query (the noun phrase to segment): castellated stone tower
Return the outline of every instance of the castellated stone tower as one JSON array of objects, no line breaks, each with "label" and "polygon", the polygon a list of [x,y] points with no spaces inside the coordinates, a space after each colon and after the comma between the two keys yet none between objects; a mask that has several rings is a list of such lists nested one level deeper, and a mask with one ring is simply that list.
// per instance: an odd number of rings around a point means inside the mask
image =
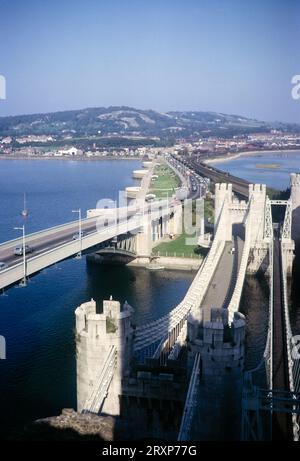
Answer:
[{"label": "castellated stone tower", "polygon": [[[223,231],[225,240],[230,241],[232,237],[232,228],[228,208],[231,204],[233,199],[232,184],[222,183],[215,183],[215,217],[214,219],[215,231],[217,227],[219,222],[221,212],[227,213],[226,225],[224,224],[222,231]],[[224,202],[227,202],[226,208],[222,211],[223,206]]]},{"label": "castellated stone tower", "polygon": [[299,243],[300,241],[300,174],[294,173],[290,174],[291,186],[291,190],[292,210],[292,239]]},{"label": "castellated stone tower", "polygon": [[215,224],[218,222],[220,214],[223,204],[225,197],[227,197],[230,204],[232,201],[233,196],[232,189],[232,184],[222,183],[216,183],[215,186]]},{"label": "castellated stone tower", "polygon": [[260,247],[264,237],[265,206],[266,204],[266,184],[249,184],[249,201],[251,201],[251,222],[248,227],[248,231],[250,232],[251,240],[251,246],[255,247],[256,246]]},{"label": "castellated stone tower", "polygon": [[96,302],[92,300],[79,306],[75,311],[76,319],[76,343],[77,365],[77,409],[80,413],[84,408],[85,403],[93,391],[111,346],[115,346],[117,350],[117,364],[109,390],[102,409],[102,413],[117,415],[119,414],[119,396],[121,392],[121,380],[129,368],[131,353],[132,337],[131,316],[133,309],[127,302],[121,307],[120,303],[111,299],[103,301],[103,313],[96,313]]},{"label": "castellated stone tower", "polygon": [[[197,339],[192,340],[191,348],[193,352],[200,352],[200,373],[198,407],[193,423],[195,439],[200,440],[219,440],[233,440],[239,438],[241,400],[244,365],[245,343],[245,320],[243,315],[237,311],[234,315],[234,319],[230,327],[228,323],[228,310],[220,308],[211,308],[211,320],[204,323],[203,328],[203,334]],[[190,331],[193,335],[193,325]]]}]

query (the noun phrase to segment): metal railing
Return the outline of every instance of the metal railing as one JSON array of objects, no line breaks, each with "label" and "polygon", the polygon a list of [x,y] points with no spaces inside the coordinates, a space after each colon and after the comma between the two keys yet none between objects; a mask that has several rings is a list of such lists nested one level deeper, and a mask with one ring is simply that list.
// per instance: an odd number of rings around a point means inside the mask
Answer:
[{"label": "metal railing", "polygon": [[155,321],[149,323],[136,329],[135,337],[134,350],[137,351],[143,349],[159,339],[176,327],[178,323],[186,319],[192,309],[199,309],[201,303],[207,290],[209,281],[213,275],[216,266],[223,252],[225,245],[225,241],[221,241],[216,245],[215,250],[209,253],[210,258],[206,258],[193,281],[183,301],[179,304],[168,314]]},{"label": "metal railing", "polygon": [[155,252],[153,256],[156,257],[156,256],[159,257],[182,258],[195,259],[199,259],[199,260],[203,259],[203,256],[201,254],[197,254],[193,252],[190,253],[177,251],[177,252],[168,251],[164,251],[158,250],[160,251]]},{"label": "metal railing", "polygon": [[[281,244],[282,278],[283,286],[283,305],[284,309],[285,329],[285,337],[287,349],[288,368],[289,380],[289,386],[291,392],[299,392],[300,390],[299,383],[300,385],[300,379],[299,358],[293,361],[292,353],[293,335],[290,322],[289,311],[286,268],[284,264],[284,251],[282,243]],[[300,433],[300,417],[298,413],[292,413],[293,431],[293,436],[295,441],[299,441]]]},{"label": "metal railing", "polygon": [[196,408],[199,396],[199,384],[200,362],[200,353],[196,353],[193,367],[190,379],[189,386],[186,398],[184,409],[179,432],[177,441],[186,441],[190,440],[191,436],[191,430],[195,408]]},{"label": "metal railing", "polygon": [[[293,431],[293,437],[294,441],[299,441],[300,435],[300,414],[299,406],[300,384],[300,359],[293,360],[292,352],[293,340],[293,336],[290,323],[288,297],[286,268],[284,264],[284,249],[281,242],[281,254],[282,268],[281,272],[283,291],[282,301],[283,301],[285,332],[285,337],[287,352],[289,383],[289,391],[286,391],[287,396],[284,400],[280,399],[285,405],[278,407],[278,399],[277,394],[284,391],[277,390],[273,390],[273,355],[274,351],[273,336],[273,286],[274,282],[273,273],[274,262],[273,257],[274,245],[273,236],[269,246],[270,270],[270,288],[268,333],[264,353],[261,361],[257,367],[245,373],[245,383],[252,388],[255,394],[251,395],[251,401],[255,402],[256,407],[262,409],[267,409],[271,415],[274,411],[291,413],[292,417]],[[269,403],[265,406],[259,401],[260,389],[254,385],[254,374],[262,368],[264,364],[266,367],[266,372],[269,390],[264,393]],[[245,397],[245,406],[249,405]],[[245,393],[247,397],[247,390]]]},{"label": "metal railing", "polygon": [[242,294],[244,283],[248,262],[250,250],[250,238],[246,238],[245,244],[243,248],[242,256],[238,274],[235,287],[228,307],[229,315],[229,322],[232,322],[234,317],[234,313],[238,311]]},{"label": "metal railing", "polygon": [[[197,315],[210,282],[214,274],[225,247],[225,241],[220,236],[220,232],[222,232],[223,226],[227,224],[226,219],[226,214],[224,210],[228,203],[224,202],[217,229],[210,251],[204,260],[192,283],[191,284],[187,293],[183,300],[172,310],[166,315],[157,320],[137,328],[135,333],[134,350],[135,354],[143,349],[149,348],[149,352],[153,351],[152,344],[158,341],[176,328],[179,335],[184,322],[189,313],[193,311]],[[173,343],[169,346],[172,347],[176,341],[176,338]],[[178,329],[177,327],[180,322],[181,327]]]}]

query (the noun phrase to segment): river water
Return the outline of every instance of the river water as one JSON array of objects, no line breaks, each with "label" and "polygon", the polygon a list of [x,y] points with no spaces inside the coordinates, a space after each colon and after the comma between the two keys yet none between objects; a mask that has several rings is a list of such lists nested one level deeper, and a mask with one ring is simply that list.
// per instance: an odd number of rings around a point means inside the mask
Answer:
[{"label": "river water", "polygon": [[216,162],[212,162],[212,166],[230,173],[238,177],[240,177],[252,183],[261,183],[276,189],[285,190],[290,184],[289,175],[293,172],[300,172],[300,151],[290,151],[292,152],[282,151],[273,152],[259,152],[255,154],[243,154],[238,157],[230,159],[222,160]]}]

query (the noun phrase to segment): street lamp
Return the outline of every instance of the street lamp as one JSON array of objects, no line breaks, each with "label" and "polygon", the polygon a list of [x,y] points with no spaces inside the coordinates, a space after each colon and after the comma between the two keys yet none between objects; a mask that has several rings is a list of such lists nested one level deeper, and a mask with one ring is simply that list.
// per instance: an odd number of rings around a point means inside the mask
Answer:
[{"label": "street lamp", "polygon": [[78,213],[78,217],[79,235],[79,245],[80,249],[78,254],[77,255],[78,258],[81,258],[82,254],[82,223],[81,212],[81,208],[77,209],[79,210],[72,210],[72,213]]},{"label": "street lamp", "polygon": [[25,225],[24,225],[20,227],[14,227],[15,230],[21,230],[22,232],[22,245],[23,263],[23,279],[20,283],[20,286],[24,287],[27,285],[26,268],[26,252],[25,229]]}]

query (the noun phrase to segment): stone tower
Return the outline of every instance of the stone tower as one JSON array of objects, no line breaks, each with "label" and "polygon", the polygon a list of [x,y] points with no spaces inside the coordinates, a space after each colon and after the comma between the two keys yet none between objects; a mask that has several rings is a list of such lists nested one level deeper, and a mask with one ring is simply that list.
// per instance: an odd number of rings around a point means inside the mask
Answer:
[{"label": "stone tower", "polygon": [[102,412],[114,415],[119,415],[119,396],[121,392],[121,379],[127,372],[130,365],[132,337],[131,316],[133,309],[127,302],[122,307],[118,301],[114,301],[111,299],[103,301],[103,313],[96,313],[96,302],[92,300],[79,306],[75,311],[76,319],[76,343],[77,365],[77,409],[80,413],[84,408],[85,403],[93,390],[98,376],[103,366],[108,353],[111,346],[115,346],[117,350],[117,364],[112,381],[110,385],[109,392],[104,402]]},{"label": "stone tower", "polygon": [[260,247],[263,241],[264,237],[265,208],[266,204],[266,184],[249,184],[249,200],[251,203],[251,223],[249,223],[248,229],[250,233],[251,243],[252,248],[256,246]]},{"label": "stone tower", "polygon": [[299,243],[300,239],[300,174],[294,173],[290,174],[291,187],[291,191],[292,211],[292,239]]},{"label": "stone tower", "polygon": [[228,310],[220,308],[211,308],[211,320],[204,323],[202,338],[192,340],[196,325],[190,324],[189,336],[192,341],[191,345],[192,353],[199,352],[201,357],[200,368],[199,394],[197,408],[193,422],[193,436],[195,440],[233,440],[239,438],[240,422],[240,404],[241,400],[244,365],[245,345],[245,319],[241,313],[235,312],[233,321],[229,327],[228,320]]},{"label": "stone tower", "polygon": [[222,232],[224,240],[230,241],[232,237],[232,225],[229,210],[229,206],[231,205],[233,198],[232,188],[232,184],[222,183],[215,183],[215,210],[214,227],[216,232],[219,222],[221,213],[226,215],[226,219],[223,220],[223,225]]}]

